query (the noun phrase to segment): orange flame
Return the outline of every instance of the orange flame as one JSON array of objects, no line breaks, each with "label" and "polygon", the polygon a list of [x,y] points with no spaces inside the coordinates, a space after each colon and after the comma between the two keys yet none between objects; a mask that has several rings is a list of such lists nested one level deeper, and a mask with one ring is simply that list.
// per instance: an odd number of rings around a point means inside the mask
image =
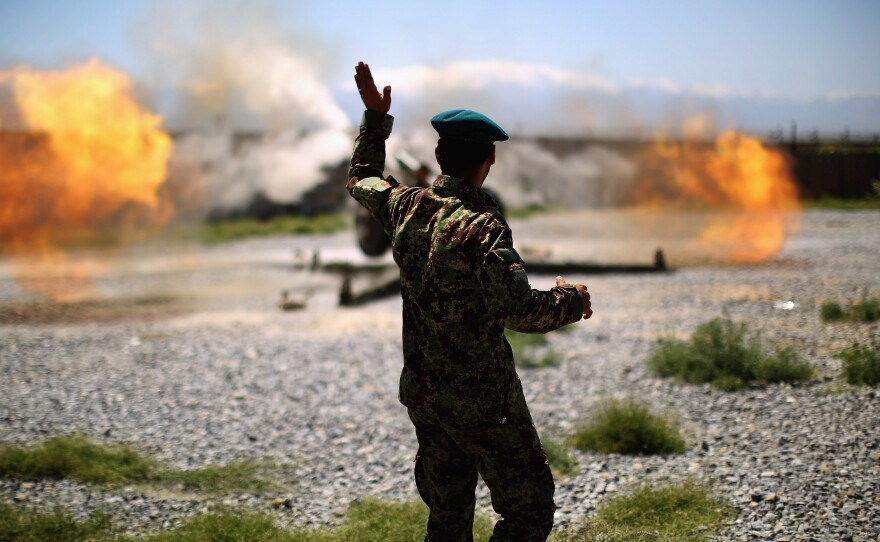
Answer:
[{"label": "orange flame", "polygon": [[[158,128],[162,119],[141,109],[133,98],[131,84],[124,75],[94,60],[59,72],[42,72],[23,67],[0,72],[0,88],[12,101],[0,114],[0,251],[18,258],[11,267],[22,285],[57,300],[87,296],[94,267],[68,262],[62,248],[74,243],[117,242],[167,222],[173,210],[162,190],[172,143],[170,137]],[[25,255],[36,259],[20,260]]]},{"label": "orange flame", "polygon": [[125,75],[94,60],[59,72],[40,72],[25,67],[0,72],[0,87],[9,88],[14,111],[6,117],[20,119],[17,132],[0,124],[0,243],[5,252],[16,255],[28,254],[57,255],[67,241],[90,241],[99,230],[124,226],[131,231],[163,223],[170,217],[171,209],[159,197],[172,145],[170,137],[159,129],[160,117],[141,110],[132,96],[131,84]]},{"label": "orange flame", "polygon": [[799,209],[797,188],[787,159],[781,152],[764,146],[759,140],[733,131],[725,131],[712,143],[684,142],[677,143],[659,142],[649,151],[643,154],[639,178],[631,198],[632,203],[661,207],[671,205],[701,206],[715,209],[697,237],[706,248],[721,249],[728,261],[739,263],[759,262],[776,255],[781,248],[786,234],[786,212]]}]

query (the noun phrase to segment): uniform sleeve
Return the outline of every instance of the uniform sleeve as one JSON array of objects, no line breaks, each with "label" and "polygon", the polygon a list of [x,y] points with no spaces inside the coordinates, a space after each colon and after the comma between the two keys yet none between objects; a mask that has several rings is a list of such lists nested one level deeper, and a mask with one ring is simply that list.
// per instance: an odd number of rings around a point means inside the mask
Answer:
[{"label": "uniform sleeve", "polygon": [[351,196],[381,221],[384,225],[387,221],[386,210],[389,197],[398,184],[392,177],[384,178],[383,174],[386,154],[385,149],[385,141],[390,135],[393,123],[393,116],[366,109],[362,118],[359,133],[356,139],[349,169],[347,188]]},{"label": "uniform sleeve", "polygon": [[533,290],[529,284],[523,261],[512,246],[512,238],[508,226],[497,223],[492,227],[487,228],[481,243],[484,254],[483,264],[477,275],[486,294],[485,301],[490,315],[504,323],[504,327],[520,332],[533,333],[546,333],[579,320],[583,314],[583,299],[574,287],[554,287],[547,291]]}]

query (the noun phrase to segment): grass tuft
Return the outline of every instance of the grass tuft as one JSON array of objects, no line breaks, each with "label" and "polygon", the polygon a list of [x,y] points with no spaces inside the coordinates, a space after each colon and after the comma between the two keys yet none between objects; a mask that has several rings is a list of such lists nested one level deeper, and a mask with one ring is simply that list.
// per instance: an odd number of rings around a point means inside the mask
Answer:
[{"label": "grass tuft", "polygon": [[638,487],[630,493],[615,497],[600,506],[592,520],[585,527],[558,535],[554,540],[558,542],[696,542],[708,541],[712,535],[717,534],[724,523],[735,516],[734,511],[729,505],[712,496],[709,487],[691,481],[655,487],[644,485]]},{"label": "grass tuft", "polygon": [[29,447],[0,446],[0,478],[25,480],[48,479],[71,479],[94,484],[150,484],[198,491],[208,494],[219,494],[233,492],[260,492],[275,486],[269,479],[276,467],[264,462],[236,462],[225,465],[210,465],[200,469],[184,470],[170,468],[142,455],[126,445],[96,445],[83,435],[72,435],[52,438],[42,444]]},{"label": "grass tuft", "polygon": [[166,468],[158,470],[150,476],[149,481],[168,486],[177,486],[185,490],[191,490],[213,495],[241,492],[260,493],[271,489],[276,486],[271,480],[271,476],[278,470],[276,466],[267,462],[253,461],[238,461],[221,465],[209,465],[200,469],[183,470]]},{"label": "grass tuft", "polygon": [[836,302],[828,301],[821,304],[820,309],[820,317],[823,322],[833,322],[845,320],[845,313],[841,305]]},{"label": "grass tuft", "polygon": [[143,539],[143,542],[240,542],[292,542],[301,540],[288,531],[278,526],[273,518],[265,514],[246,511],[239,512],[231,510],[224,510],[194,516],[175,529],[156,533]]},{"label": "grass tuft", "polygon": [[96,511],[87,521],[77,521],[68,513],[60,509],[49,513],[28,513],[20,510],[10,504],[0,503],[0,541],[35,542],[55,541],[60,542],[78,542],[84,540],[111,540],[116,531],[110,517],[101,511]]},{"label": "grass tuft", "polygon": [[875,336],[869,344],[855,343],[849,348],[839,353],[837,357],[844,361],[843,376],[849,384],[874,386],[880,383],[880,341]]},{"label": "grass tuft", "polygon": [[142,456],[126,445],[108,446],[95,445],[83,435],[73,435],[53,438],[40,445],[24,448],[8,446],[0,447],[0,477],[27,480],[44,478],[55,479],[68,478],[94,484],[135,483],[145,482],[157,466],[155,462]]},{"label": "grass tuft", "polygon": [[[0,503],[0,540],[8,540],[41,542],[45,540],[107,542],[240,542],[385,542],[391,540],[398,542],[421,542],[424,538],[428,512],[426,506],[420,502],[392,503],[365,498],[350,505],[342,525],[332,529],[312,529],[300,528],[292,530],[279,527],[273,518],[267,514],[227,509],[193,516],[175,529],[163,531],[141,538],[124,537],[118,534],[109,516],[99,513],[86,522],[76,522],[68,512],[58,511],[50,514],[31,512]],[[491,535],[492,522],[484,516],[476,516],[474,526],[474,538],[485,541]]]},{"label": "grass tuft", "polygon": [[755,380],[770,383],[785,383],[802,382],[810,380],[814,373],[813,367],[800,359],[797,353],[792,348],[785,348],[777,351],[775,355],[764,358],[761,362],[755,364],[753,369]]},{"label": "grass tuft", "polygon": [[820,316],[823,322],[844,322],[865,323],[874,322],[880,320],[880,299],[876,298],[872,298],[857,302],[845,308],[836,302],[830,301],[824,302],[820,308]]},{"label": "grass tuft", "polygon": [[[420,542],[424,540],[429,509],[421,502],[392,503],[373,499],[362,499],[352,503],[346,513],[344,524],[337,529],[314,531],[299,530],[295,532],[297,541],[310,542],[386,542],[390,540],[405,542]],[[479,515],[475,517],[473,534],[475,540],[486,540],[491,536],[493,524],[488,518]]]},{"label": "grass tuft", "polygon": [[573,459],[568,446],[564,443],[545,435],[540,438],[549,463],[551,470],[555,476],[570,475],[575,474],[580,470],[577,461]]},{"label": "grass tuft", "polygon": [[748,336],[745,324],[737,323],[725,318],[716,318],[699,326],[692,335],[690,341],[684,341],[674,338],[660,338],[646,361],[650,369],[659,376],[676,378],[684,382],[693,384],[708,383],[721,390],[730,391],[744,388],[755,383],[802,382],[811,379],[814,373],[813,367],[801,359],[795,351],[789,348],[779,349],[773,354],[765,353],[757,336]]},{"label": "grass tuft", "polygon": [[654,414],[643,404],[632,399],[620,400],[614,398],[600,402],[590,420],[577,428],[571,443],[580,450],[631,455],[673,454],[685,451],[685,443],[677,424],[664,417]]},{"label": "grass tuft", "polygon": [[558,366],[562,359],[561,354],[551,348],[546,335],[518,332],[505,328],[505,335],[512,349],[516,366],[525,369],[535,369]]}]

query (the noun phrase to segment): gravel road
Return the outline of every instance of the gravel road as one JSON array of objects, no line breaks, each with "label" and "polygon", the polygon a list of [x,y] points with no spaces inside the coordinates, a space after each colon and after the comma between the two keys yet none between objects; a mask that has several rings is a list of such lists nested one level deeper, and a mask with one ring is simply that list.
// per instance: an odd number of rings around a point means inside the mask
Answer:
[{"label": "gravel road", "polygon": [[[318,250],[323,259],[357,259],[349,232],[330,236],[263,239],[207,248],[134,247],[115,255],[80,254],[69,269],[92,271],[92,279],[72,281],[77,301],[60,306],[44,303],[20,284],[69,279],[74,271],[40,271],[0,261],[0,369],[0,443],[26,445],[60,434],[82,432],[101,442],[127,442],[182,468],[263,456],[291,466],[296,473],[270,494],[210,498],[170,491],[108,490],[66,481],[36,482],[0,481],[0,500],[43,509],[60,505],[82,517],[99,506],[111,511],[135,533],[169,526],[218,502],[271,511],[283,524],[322,525],[335,523],[350,500],[366,496],[400,501],[417,497],[411,471],[416,437],[395,392],[401,363],[400,299],[389,299],[358,308],[337,308],[338,276],[294,268]],[[574,452],[581,473],[557,479],[558,524],[583,521],[608,497],[638,482],[696,478],[706,480],[740,512],[717,540],[880,541],[880,399],[877,388],[851,388],[839,380],[839,350],[880,333],[878,324],[822,324],[818,308],[825,299],[846,302],[880,294],[880,212],[809,211],[800,217],[798,226],[777,257],[763,264],[731,266],[701,260],[672,238],[662,240],[671,265],[685,264],[669,274],[565,277],[571,282],[586,282],[592,293],[595,316],[570,333],[550,335],[551,346],[565,358],[558,367],[519,371],[540,432],[564,439],[600,398],[634,396],[677,416],[688,435],[689,451],[670,457],[632,457]],[[656,337],[670,333],[686,337],[698,324],[721,315],[746,322],[774,344],[793,346],[818,369],[818,378],[810,384],[725,393],[702,386],[679,385],[650,376],[643,364]],[[614,247],[613,257],[648,261],[658,239],[643,231],[624,239],[602,233],[631,218],[617,211],[542,216],[512,224],[520,251],[547,251],[567,257],[581,253],[602,261],[602,247]],[[308,309],[283,313],[274,305],[282,288],[308,297]],[[554,277],[531,276],[533,287],[549,288]],[[479,506],[489,512],[488,492],[481,485]]]}]

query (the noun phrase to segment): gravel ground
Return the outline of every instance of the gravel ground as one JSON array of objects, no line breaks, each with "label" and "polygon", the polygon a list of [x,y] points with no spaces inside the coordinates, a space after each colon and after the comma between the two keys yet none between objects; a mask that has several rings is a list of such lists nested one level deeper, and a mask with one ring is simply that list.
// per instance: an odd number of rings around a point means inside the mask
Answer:
[{"label": "gravel ground", "polygon": [[[296,475],[280,480],[286,487],[268,494],[215,498],[130,487],[112,491],[66,481],[38,482],[0,481],[0,500],[43,509],[60,505],[83,517],[98,506],[112,512],[135,533],[169,526],[218,502],[271,511],[285,524],[320,525],[333,524],[352,499],[367,496],[399,500],[416,498],[412,469],[416,437],[395,392],[401,364],[399,298],[351,310],[335,307],[339,277],[293,269],[291,247],[306,255],[319,248],[323,257],[354,258],[350,233],[332,236],[249,241],[182,254],[156,248],[132,249],[111,265],[90,266],[98,271],[88,290],[98,301],[50,313],[10,277],[22,270],[0,261],[0,310],[16,309],[0,326],[0,442],[25,445],[77,430],[101,442],[129,442],[181,468],[264,456],[293,467]],[[726,266],[680,257],[690,265],[664,275],[566,276],[570,282],[586,282],[592,291],[595,316],[569,333],[551,335],[551,346],[565,356],[558,367],[520,372],[539,431],[563,439],[601,398],[635,396],[678,416],[687,434],[689,450],[671,457],[632,457],[574,452],[581,473],[557,479],[558,524],[583,521],[609,496],[636,483],[693,477],[709,481],[740,512],[717,540],[760,540],[879,541],[880,535],[880,399],[877,388],[852,388],[840,382],[836,351],[878,333],[878,324],[822,324],[817,315],[823,300],[849,301],[880,293],[880,212],[810,212],[801,216],[799,228],[774,260],[760,265]],[[677,385],[651,376],[643,364],[656,337],[670,333],[686,337],[697,325],[722,314],[747,323],[776,344],[795,346],[818,369],[819,377],[809,385],[723,393],[704,386]],[[625,215],[583,213],[513,224],[519,242],[555,250],[579,243],[578,223],[627,221]],[[309,296],[308,310],[284,313],[274,306],[281,287]],[[641,235],[612,244],[646,260],[654,246]],[[677,245],[665,239],[668,260],[675,266]],[[534,287],[551,286],[553,277],[532,276]],[[137,310],[146,295],[158,300],[147,312]],[[488,493],[480,486],[480,507],[490,511]]]}]

